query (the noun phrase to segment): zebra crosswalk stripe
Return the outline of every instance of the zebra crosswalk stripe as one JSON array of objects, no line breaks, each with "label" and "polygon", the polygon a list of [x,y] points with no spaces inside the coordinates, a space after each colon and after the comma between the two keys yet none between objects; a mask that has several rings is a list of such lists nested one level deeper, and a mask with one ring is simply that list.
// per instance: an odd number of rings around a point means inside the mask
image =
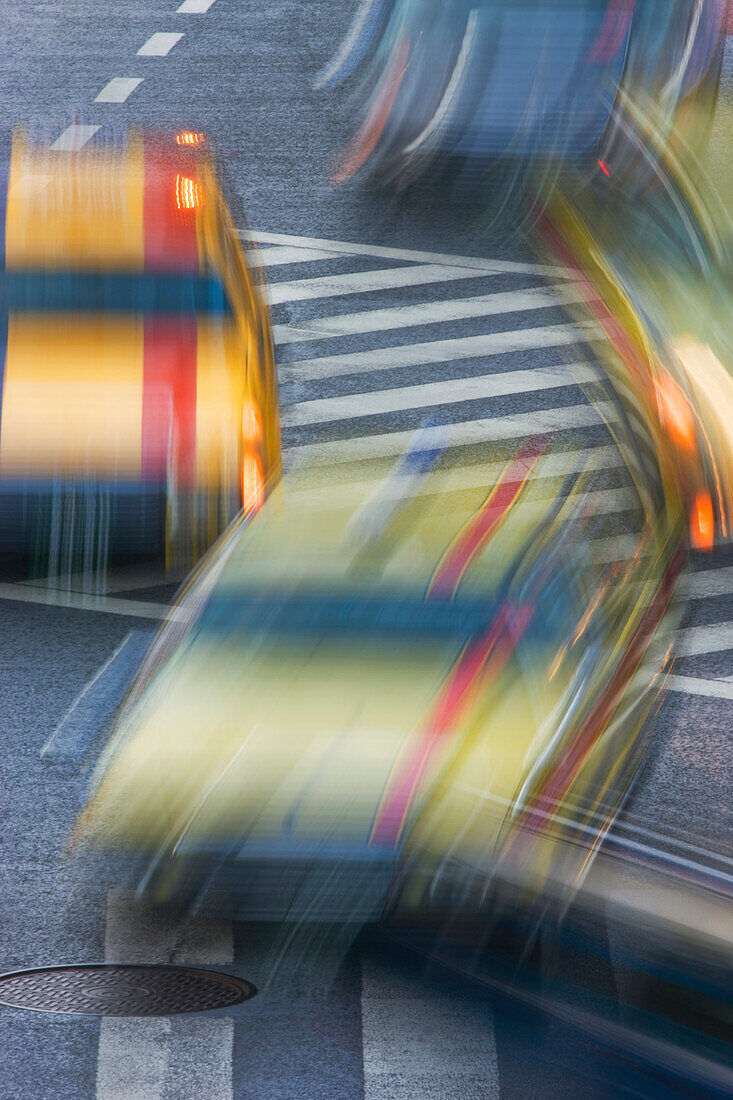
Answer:
[{"label": "zebra crosswalk stripe", "polygon": [[449,338],[330,355],[284,363],[280,369],[281,376],[287,379],[314,380],[375,370],[391,370],[527,351],[535,349],[567,347],[585,342],[588,337],[577,325],[559,324],[500,332],[495,332],[467,337]]},{"label": "zebra crosswalk stripe", "polygon": [[[202,1018],[183,1015],[171,1017],[140,1018],[108,1017],[101,1020],[97,1064],[96,1100],[163,1100],[173,1095],[171,1087],[175,1081],[175,1095],[195,1097],[199,1100],[233,1100],[232,1075],[234,1024],[233,1018]],[[137,909],[131,893],[113,889],[108,895],[105,943],[105,962],[131,964],[170,964],[200,966],[225,966],[232,963],[234,956],[232,925],[226,921],[191,920],[177,921]]]},{"label": "zebra crosswalk stripe", "polygon": [[444,323],[482,317],[488,317],[520,312],[532,312],[559,307],[577,299],[577,292],[572,288],[556,291],[540,287],[526,290],[500,292],[442,302],[432,302],[381,309],[364,310],[322,318],[296,326],[274,325],[275,344],[284,344],[386,331],[394,329]]},{"label": "zebra crosswalk stripe", "polygon": [[344,396],[301,401],[283,409],[282,425],[289,426],[336,421],[421,408],[426,408],[500,396],[509,396],[572,386],[591,381],[596,377],[596,369],[589,364],[578,363],[571,366],[550,367],[539,370],[527,370],[486,374],[473,377],[397,388],[355,393]]},{"label": "zebra crosswalk stripe", "polygon": [[[451,425],[451,446],[462,446],[520,439],[532,434],[540,434],[595,427],[601,424],[598,410],[588,405],[575,405],[549,409],[543,409],[500,417],[477,419]],[[398,456],[405,451],[413,437],[413,431],[396,431],[392,432],[302,444],[298,448],[298,455],[309,463],[318,464],[345,463]],[[614,409],[609,405],[606,410],[612,417]]]},{"label": "zebra crosswalk stripe", "polygon": [[[478,271],[474,269],[433,263],[403,266],[385,269],[372,270],[278,282],[269,287],[269,297],[271,305],[351,295],[470,279],[483,279],[500,273]],[[321,258],[328,254],[320,253]]]}]

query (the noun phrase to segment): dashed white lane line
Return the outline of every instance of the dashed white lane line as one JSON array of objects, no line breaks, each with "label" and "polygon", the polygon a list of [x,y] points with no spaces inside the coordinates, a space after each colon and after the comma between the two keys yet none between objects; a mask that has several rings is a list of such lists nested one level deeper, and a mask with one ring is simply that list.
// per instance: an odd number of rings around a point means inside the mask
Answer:
[{"label": "dashed white lane line", "polygon": [[284,408],[281,415],[283,426],[316,424],[444,405],[496,397],[502,397],[573,386],[592,381],[596,376],[596,369],[590,364],[576,363],[569,367],[564,365],[535,370],[530,369],[504,372],[416,385],[299,402]]},{"label": "dashed white lane line", "polygon": [[202,14],[207,12],[216,0],[184,0],[176,10],[178,13],[187,14]]},{"label": "dashed white lane line", "polygon": [[50,147],[52,151],[71,152],[80,150],[94,135],[100,128],[100,125],[89,125],[73,124],[68,126]]},{"label": "dashed white lane line", "polygon": [[490,277],[493,273],[478,272],[470,268],[437,264],[418,264],[407,266],[279,282],[269,288],[270,303],[276,305],[287,302],[311,300],[447,282]]},{"label": "dashed white lane line", "polygon": [[[98,1050],[96,1100],[170,1100],[174,1097],[189,1097],[198,1100],[231,1100],[234,1025],[231,1019],[178,1017],[149,1019],[104,1018],[101,1023]],[[230,964],[234,958],[231,923],[189,920],[177,923],[147,911],[141,915],[127,892],[114,890],[108,896],[105,948],[105,961],[110,963],[191,965],[198,966]]]},{"label": "dashed white lane line", "polygon": [[103,103],[124,103],[131,94],[142,82],[142,78],[128,78],[116,77],[111,80],[108,83],[96,97],[94,102]]},{"label": "dashed white lane line", "polygon": [[406,262],[446,264],[466,267],[489,273],[500,273],[541,274],[555,276],[566,280],[570,277],[564,269],[538,264],[490,259],[391,247],[365,245],[326,239],[243,229],[238,232],[243,240],[256,242],[261,244],[308,248],[315,248],[357,256],[399,260]]},{"label": "dashed white lane line", "polygon": [[457,1096],[481,1097],[485,1100],[499,1100],[500,1090],[497,1053],[492,1013],[487,1003],[469,1003],[442,990],[432,990],[416,976],[397,974],[394,968],[365,956],[362,961],[362,1017],[364,1088],[364,1100],[415,1100],[417,1096],[432,1100],[455,1100]]},{"label": "dashed white lane line", "polygon": [[284,379],[312,380],[359,373],[372,370],[388,370],[531,350],[567,346],[581,343],[584,339],[583,331],[576,325],[562,324],[558,325],[490,333],[468,337],[443,339],[319,357],[281,364],[281,374]]},{"label": "dashed white lane line", "polygon": [[166,56],[179,41],[184,36],[183,33],[167,32],[156,32],[151,36],[137,52],[137,56],[156,57]]},{"label": "dashed white lane line", "polygon": [[543,288],[533,288],[527,290],[500,292],[466,298],[407,305],[384,309],[365,310],[312,320],[298,325],[275,325],[272,329],[276,345],[371,333],[471,319],[556,308],[578,299],[578,293],[572,287],[557,292]]}]

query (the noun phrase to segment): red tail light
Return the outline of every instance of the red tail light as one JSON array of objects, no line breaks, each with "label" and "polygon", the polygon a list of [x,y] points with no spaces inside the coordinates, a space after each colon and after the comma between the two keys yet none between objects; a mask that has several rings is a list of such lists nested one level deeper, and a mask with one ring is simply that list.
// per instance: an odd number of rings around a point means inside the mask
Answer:
[{"label": "red tail light", "polygon": [[701,491],[695,498],[690,521],[690,537],[692,548],[709,552],[713,547],[714,539],[714,515],[711,495],[706,491]]}]

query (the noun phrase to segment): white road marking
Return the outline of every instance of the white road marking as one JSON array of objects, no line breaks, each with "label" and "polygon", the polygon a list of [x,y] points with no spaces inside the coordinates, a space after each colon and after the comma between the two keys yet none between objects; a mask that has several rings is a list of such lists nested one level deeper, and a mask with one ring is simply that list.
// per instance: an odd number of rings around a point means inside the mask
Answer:
[{"label": "white road marking", "polygon": [[715,569],[687,573],[681,579],[679,585],[680,592],[689,598],[703,598],[733,594],[733,566],[728,566]]},{"label": "white road marking", "polygon": [[[515,439],[520,440],[530,435],[597,426],[602,423],[599,408],[584,404],[550,409],[533,410],[525,413],[460,422],[451,425],[450,443],[452,447]],[[299,445],[297,452],[303,464],[323,465],[336,465],[402,455],[406,451],[414,437],[414,430],[360,436]],[[614,411],[610,404],[602,406],[607,415],[612,416]]]},{"label": "white road marking", "polygon": [[178,33],[174,32],[156,32],[151,36],[137,52],[137,56],[161,57],[167,55],[180,40],[184,36],[182,32]]},{"label": "white road marking", "polygon": [[495,273],[478,272],[470,268],[440,264],[419,264],[407,266],[279,282],[270,287],[270,303],[276,305],[287,302],[310,300],[446,282],[489,277]]},{"label": "white road marking", "polygon": [[[183,1016],[150,1019],[106,1018],[101,1021],[98,1052],[96,1100],[171,1100],[172,1096],[204,1100],[232,1100],[233,1019]],[[105,952],[105,962],[191,965],[195,966],[226,965],[233,961],[232,927],[229,922],[195,921],[174,922],[158,914],[137,911],[128,892],[114,890],[108,895]]]},{"label": "white road marking", "polygon": [[112,614],[155,620],[161,620],[169,618],[178,619],[182,617],[180,610],[164,604],[145,601],[138,601],[74,593],[61,590],[52,590],[40,585],[0,583],[0,599],[26,603],[68,608],[74,610]]},{"label": "white road marking", "polygon": [[100,128],[100,125],[89,125],[73,124],[68,126],[50,147],[54,151],[62,151],[67,152],[79,150],[89,141]]},{"label": "white road marking", "polygon": [[312,320],[296,325],[273,325],[273,334],[276,345],[371,333],[485,317],[555,308],[577,299],[578,293],[572,287],[557,292],[543,288],[533,288],[526,290],[502,292],[454,300],[429,302],[383,309],[365,310]]},{"label": "white road marking", "polygon": [[202,14],[207,12],[216,0],[184,0],[176,10],[178,13],[189,14]]},{"label": "white road marking", "polygon": [[280,373],[286,379],[311,380],[359,373],[371,370],[387,370],[503,354],[534,349],[576,345],[588,339],[578,326],[569,324],[556,325],[491,333],[467,337],[438,340],[318,357],[281,364]]},{"label": "white road marking", "polygon": [[240,230],[239,234],[245,241],[250,240],[264,244],[309,248],[317,248],[365,257],[374,257],[409,262],[446,264],[473,268],[478,271],[493,273],[543,274],[568,279],[568,274],[563,268],[538,264],[457,255],[361,244],[262,231]]},{"label": "white road marking", "polygon": [[[247,258],[250,266],[272,267],[317,261],[339,259],[342,253],[314,249],[294,248],[282,246],[274,246],[260,249],[253,249],[248,252]],[[270,290],[275,288],[270,286]]]},{"label": "white road marking", "polygon": [[109,81],[108,83],[96,97],[94,102],[103,103],[124,103],[131,94],[142,82],[142,78],[126,78],[116,77]]},{"label": "white road marking", "polygon": [[365,1100],[414,1100],[418,1097],[434,1100],[453,1100],[465,1090],[486,1100],[498,1100],[500,1093],[498,1063],[492,1014],[486,1001],[473,1004],[442,990],[432,990],[417,976],[401,974],[395,968],[365,955],[362,960],[362,1041]]},{"label": "white road marking", "polygon": [[572,386],[591,381],[596,375],[596,369],[589,364],[577,363],[571,367],[563,365],[536,370],[531,369],[482,375],[470,378],[459,378],[413,386],[358,393],[295,403],[282,410],[282,425],[289,426],[323,423],[476,400]]},{"label": "white road marking", "polygon": [[63,731],[77,708],[99,680],[107,671],[127,645],[132,634],[128,633],[122,641],[77,695],[48,739],[41,750],[40,756],[45,757],[58,741],[59,737],[63,737]]},{"label": "white road marking", "polygon": [[724,679],[708,679],[674,674],[667,679],[667,687],[672,691],[687,694],[718,698],[733,699],[733,684]]},{"label": "white road marking", "polygon": [[678,641],[676,651],[679,656],[693,656],[733,650],[733,621],[681,628],[677,633]]}]

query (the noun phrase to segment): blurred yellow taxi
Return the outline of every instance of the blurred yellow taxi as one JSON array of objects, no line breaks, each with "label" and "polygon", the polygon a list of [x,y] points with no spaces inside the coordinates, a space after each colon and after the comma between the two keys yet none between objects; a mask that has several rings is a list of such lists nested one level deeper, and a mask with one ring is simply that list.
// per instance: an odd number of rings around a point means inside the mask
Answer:
[{"label": "blurred yellow taxi", "polygon": [[141,862],[138,889],[159,899],[192,892],[199,897],[214,879],[239,914],[262,919],[371,921],[396,904],[414,914],[435,905],[476,905],[496,870],[537,892],[557,874],[571,891],[626,794],[648,741],[642,725],[662,682],[671,596],[682,563],[676,526],[646,522],[628,565],[594,562],[586,530],[596,498],[574,453],[556,453],[547,438],[528,438],[501,463],[458,463],[438,428],[425,428],[404,458],[381,479],[337,470],[294,468],[251,524],[233,530],[182,600],[148,658],[96,769],[93,792],[74,829],[75,844],[130,854]]},{"label": "blurred yellow taxi", "polygon": [[0,153],[2,237],[0,333],[0,548],[34,554],[37,567],[51,572],[103,566],[110,553],[131,551],[164,555],[169,565],[195,561],[241,509],[257,509],[280,468],[279,418],[272,341],[267,309],[257,280],[245,259],[205,136],[194,132],[164,135],[131,132],[118,144],[93,143],[78,152],[56,151],[33,144],[24,132],[14,133],[11,146]]}]

